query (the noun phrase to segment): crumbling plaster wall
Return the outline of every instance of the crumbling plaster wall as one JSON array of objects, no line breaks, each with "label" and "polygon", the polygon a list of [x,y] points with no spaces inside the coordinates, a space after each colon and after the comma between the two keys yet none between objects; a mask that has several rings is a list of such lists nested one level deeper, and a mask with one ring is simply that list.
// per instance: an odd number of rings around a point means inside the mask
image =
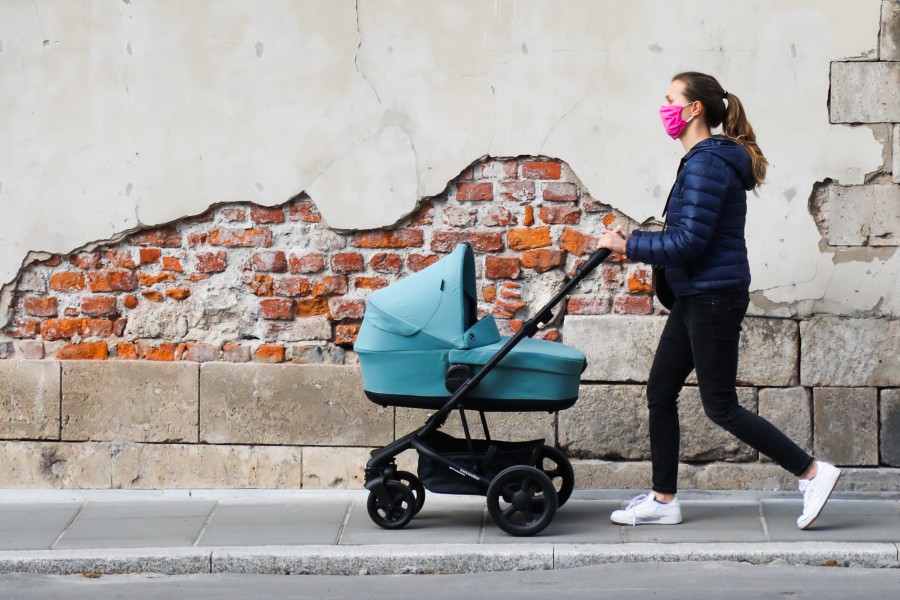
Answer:
[{"label": "crumbling plaster wall", "polygon": [[[780,316],[825,311],[840,314],[898,315],[900,295],[889,293],[898,279],[898,258],[892,250],[860,260],[828,249],[807,205],[816,183],[828,179],[855,186],[883,167],[883,149],[892,135],[877,137],[870,126],[831,125],[828,104],[831,61],[877,59],[881,0],[716,1],[502,1],[273,0],[262,6],[237,0],[180,3],[43,0],[5,0],[0,11],[0,199],[6,215],[0,223],[0,284],[13,281],[23,263],[41,252],[62,253],[142,227],[201,213],[210,204],[238,200],[273,206],[306,190],[333,229],[368,229],[391,225],[414,210],[420,198],[438,194],[460,170],[482,156],[548,155],[567,161],[592,195],[640,222],[659,213],[681,149],[662,134],[656,113],[671,74],[688,68],[711,72],[744,101],[771,164],[769,183],[751,203],[748,233],[757,311]],[[9,312],[0,302],[0,328]]]}]

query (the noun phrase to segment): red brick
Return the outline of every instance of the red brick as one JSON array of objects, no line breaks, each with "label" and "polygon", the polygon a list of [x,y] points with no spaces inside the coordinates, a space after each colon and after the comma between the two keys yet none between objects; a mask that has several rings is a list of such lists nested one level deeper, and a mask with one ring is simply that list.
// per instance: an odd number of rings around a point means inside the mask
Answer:
[{"label": "red brick", "polygon": [[82,336],[86,338],[94,337],[105,338],[113,334],[113,322],[108,319],[84,319],[83,322]]},{"label": "red brick", "polygon": [[223,357],[226,362],[237,363],[248,362],[250,359],[250,350],[248,347],[237,344],[224,344],[222,349],[223,351]]},{"label": "red brick", "polygon": [[295,221],[301,221],[311,223],[318,223],[322,221],[322,217],[318,210],[312,202],[308,200],[299,200],[292,203],[290,209],[290,220]]},{"label": "red brick", "polygon": [[149,287],[161,283],[174,283],[176,277],[171,273],[161,273],[153,275],[142,273],[139,276],[139,282],[142,287]]},{"label": "red brick", "polygon": [[555,180],[560,179],[561,173],[561,163],[557,161],[527,161],[522,163],[522,177],[528,179]]},{"label": "red brick", "polygon": [[578,191],[575,183],[555,182],[544,184],[543,195],[544,201],[561,202],[575,202],[578,198]]},{"label": "red brick", "polygon": [[289,269],[291,273],[300,274],[306,274],[319,272],[325,268],[325,259],[324,254],[314,253],[301,256],[291,255],[289,261]]},{"label": "red brick", "polygon": [[332,298],[329,302],[330,313],[333,320],[359,319],[363,318],[365,307],[365,301],[357,299],[350,299]]},{"label": "red brick", "polygon": [[177,248],[182,247],[183,243],[182,235],[173,227],[161,227],[163,228],[150,229],[139,232],[130,236],[129,241],[131,245],[137,246],[167,248]]},{"label": "red brick", "polygon": [[188,243],[191,247],[195,247],[201,245],[206,245],[208,237],[208,232],[189,233],[188,239]]},{"label": "red brick", "polygon": [[298,317],[309,317],[319,315],[326,315],[330,314],[330,308],[327,298],[322,297],[318,298],[298,300],[296,304],[296,313]]},{"label": "red brick", "polygon": [[519,283],[510,281],[506,281],[500,286],[499,297],[506,299],[514,299],[516,300],[521,299],[521,291],[522,285]]},{"label": "red brick", "polygon": [[342,346],[351,346],[354,344],[359,333],[360,327],[359,325],[338,325],[335,329],[335,344]]},{"label": "red brick", "polygon": [[457,201],[489,201],[493,199],[493,184],[490,182],[474,182],[472,183],[461,183],[457,185],[456,195]]},{"label": "red brick", "polygon": [[294,317],[294,301],[287,298],[264,298],[260,300],[260,316],[265,319],[274,320],[292,320]]},{"label": "red brick", "polygon": [[581,212],[577,207],[569,205],[549,205],[545,204],[540,207],[540,218],[544,223],[553,224],[580,224]]},{"label": "red brick", "polygon": [[652,274],[650,270],[651,269],[641,268],[632,272],[628,278],[627,283],[628,291],[632,293],[653,293],[652,280]]},{"label": "red brick", "polygon": [[89,296],[81,299],[81,312],[86,315],[96,317],[104,316],[108,317],[117,313],[117,298],[110,296]]},{"label": "red brick", "polygon": [[425,203],[418,208],[410,217],[410,225],[414,226],[433,225],[433,217],[434,209],[433,205],[429,203]]},{"label": "red brick", "polygon": [[116,269],[103,269],[105,270],[91,271],[88,272],[88,283],[89,287],[92,292],[130,291],[138,288],[138,281],[134,272],[128,270]]},{"label": "red brick", "polygon": [[152,302],[162,302],[165,298],[161,292],[154,290],[145,290],[140,293],[147,299]]},{"label": "red brick", "polygon": [[83,342],[78,344],[69,343],[57,352],[56,358],[60,360],[106,360],[109,356],[109,348],[105,342]]},{"label": "red brick", "polygon": [[12,321],[11,326],[8,331],[10,336],[17,339],[28,339],[36,337],[40,331],[41,321],[37,319],[27,318],[17,318]]},{"label": "red brick", "polygon": [[187,343],[184,352],[181,356],[183,360],[202,363],[215,361],[218,357],[218,348],[210,344],[202,344]]},{"label": "red brick", "polygon": [[490,205],[481,211],[480,220],[482,225],[490,227],[506,227],[510,225],[516,225],[517,221],[508,207],[494,205]]},{"label": "red brick", "polygon": [[58,266],[62,264],[62,258],[58,255],[54,255],[49,258],[44,260],[34,261],[31,265],[35,267],[54,267]]},{"label": "red brick", "polygon": [[125,342],[119,342],[116,347],[116,358],[120,360],[135,360],[140,359],[139,346],[133,343]]},{"label": "red brick", "polygon": [[181,263],[179,259],[175,257],[162,257],[162,268],[166,270],[180,273],[184,271]]},{"label": "red brick", "polygon": [[402,267],[402,259],[399,254],[393,253],[386,253],[382,252],[374,255],[369,262],[369,267],[376,272],[387,273],[398,273]]},{"label": "red brick", "polygon": [[565,259],[565,255],[563,251],[547,249],[534,249],[523,252],[522,259],[522,266],[540,273],[546,272],[563,264]]},{"label": "red brick", "polygon": [[187,278],[189,281],[194,283],[205,280],[209,278],[209,274],[199,273],[191,273]]},{"label": "red brick", "polygon": [[348,289],[348,279],[344,276],[326,276],[314,280],[311,285],[311,295],[314,297],[340,295],[347,293]]},{"label": "red brick", "polygon": [[513,319],[504,319],[497,322],[498,330],[502,336],[512,336],[520,330],[523,324],[523,320]]},{"label": "red brick", "polygon": [[588,194],[583,194],[582,206],[584,211],[588,213],[594,213],[608,211],[612,208],[601,203]]},{"label": "red brick", "polygon": [[85,270],[98,268],[101,263],[100,252],[91,252],[89,253],[81,253],[73,255],[69,257],[69,263],[78,268]]},{"label": "red brick", "polygon": [[209,209],[203,213],[193,216],[187,217],[182,219],[182,223],[187,224],[195,224],[213,222],[215,215],[215,210]]},{"label": "red brick", "polygon": [[244,221],[246,218],[246,214],[244,210],[233,208],[227,208],[220,211],[224,220],[232,222]]},{"label": "red brick", "polygon": [[451,231],[435,231],[432,233],[431,250],[435,252],[446,253],[452,252],[456,247],[460,243],[463,241],[463,233]]},{"label": "red brick", "polygon": [[470,208],[467,206],[454,204],[444,208],[443,211],[444,222],[448,225],[455,227],[466,228],[474,225],[477,218],[477,210]]},{"label": "red brick", "polygon": [[244,283],[248,286],[253,293],[258,296],[272,296],[274,282],[272,276],[265,274],[246,274],[243,279]]},{"label": "red brick", "polygon": [[556,342],[557,341],[561,341],[561,334],[559,330],[554,328],[549,328],[540,330],[535,336],[536,339],[539,339]]},{"label": "red brick", "polygon": [[364,260],[361,254],[352,252],[346,253],[337,253],[332,255],[330,262],[332,271],[336,273],[342,273],[357,272],[365,270]]},{"label": "red brick", "polygon": [[610,300],[607,296],[596,294],[591,294],[587,295],[574,295],[569,297],[567,305],[567,314],[576,315],[604,315],[609,313],[610,307]]},{"label": "red brick", "polygon": [[380,231],[368,231],[357,234],[352,238],[351,243],[354,247],[369,248],[401,248],[422,247],[424,244],[424,236],[422,230],[405,228],[403,229]]},{"label": "red brick", "polygon": [[72,319],[65,318],[61,319],[49,319],[42,322],[40,326],[40,332],[44,341],[53,341],[63,339],[70,339],[76,335],[81,335],[84,329],[84,319]]},{"label": "red brick", "polygon": [[652,314],[653,310],[652,300],[652,296],[648,295],[640,296],[620,296],[616,297],[613,306],[613,310],[614,314],[645,315]]},{"label": "red brick", "polygon": [[280,363],[285,361],[285,347],[278,345],[261,345],[254,354],[253,360],[257,362],[270,363]]},{"label": "red brick", "polygon": [[601,276],[605,288],[613,288],[620,287],[623,282],[623,271],[621,266],[616,264],[603,264],[601,267]]},{"label": "red brick", "polygon": [[110,251],[112,252],[107,252],[106,257],[111,266],[115,266],[128,269],[136,269],[138,265],[134,258],[134,254],[130,251],[124,251],[120,252]]},{"label": "red brick", "polygon": [[281,223],[285,221],[285,215],[283,207],[267,207],[256,205],[251,205],[251,220],[258,224]]},{"label": "red brick", "polygon": [[207,240],[208,243],[213,246],[236,247],[268,247],[272,246],[273,236],[271,229],[264,227],[259,228],[237,229],[216,228],[210,231]]},{"label": "red brick", "polygon": [[489,255],[485,259],[485,276],[489,279],[499,279],[504,278],[513,279],[517,278],[520,272],[520,260],[516,257],[500,257]]},{"label": "red brick", "polygon": [[560,240],[560,247],[572,254],[578,256],[590,253],[596,249],[596,245],[598,238],[580,232],[574,229],[566,227]]},{"label": "red brick", "polygon": [[482,177],[487,178],[511,179],[517,177],[518,163],[514,160],[485,160],[481,166]]},{"label": "red brick", "polygon": [[374,277],[356,277],[354,280],[354,287],[357,289],[377,290],[385,287],[389,284],[384,278]]},{"label": "red brick", "polygon": [[523,181],[511,181],[499,183],[499,199],[504,201],[523,202],[535,199],[535,182],[530,180]]},{"label": "red brick", "polygon": [[290,297],[307,296],[310,292],[310,284],[309,279],[301,277],[291,276],[286,276],[275,279],[273,288],[273,292],[280,296]]},{"label": "red brick", "polygon": [[85,277],[83,273],[77,272],[65,272],[52,275],[50,281],[50,288],[55,291],[66,292],[85,290]]},{"label": "red brick", "polygon": [[257,271],[268,272],[286,272],[288,267],[286,256],[283,251],[259,251],[254,253],[251,262],[252,268]]},{"label": "red brick", "polygon": [[138,299],[134,296],[130,294],[127,294],[122,297],[122,302],[124,307],[128,309],[135,309],[138,305]]},{"label": "red brick", "polygon": [[79,316],[80,312],[77,308],[73,307],[67,307],[64,312],[64,315],[68,317],[75,317]]},{"label": "red brick", "polygon": [[127,318],[117,318],[113,323],[113,335],[120,338],[124,336],[125,330],[128,322]]},{"label": "red brick", "polygon": [[42,341],[35,340],[21,341],[17,345],[18,350],[19,350],[24,358],[28,360],[40,360],[44,358],[45,354],[44,345]]},{"label": "red brick", "polygon": [[144,359],[151,361],[162,361],[167,362],[175,360],[176,344],[172,343],[162,343],[156,346],[147,347],[144,351]]},{"label": "red brick", "polygon": [[58,313],[58,306],[57,299],[53,297],[42,298],[34,296],[29,296],[24,298],[23,305],[25,313],[30,316],[43,317],[55,317]]},{"label": "red brick", "polygon": [[495,302],[493,312],[494,314],[508,319],[514,317],[516,312],[525,306],[526,306],[526,303],[521,301],[515,302],[508,302],[500,300]]},{"label": "red brick", "polygon": [[609,229],[614,229],[613,225],[616,219],[615,214],[606,214],[602,219],[603,225]]},{"label": "red brick", "polygon": [[177,301],[182,301],[187,299],[191,294],[191,290],[186,287],[176,287],[174,288],[169,288],[165,290],[166,295],[173,299]]},{"label": "red brick", "polygon": [[503,236],[501,232],[480,232],[476,231],[471,233],[466,236],[466,240],[470,243],[475,251],[482,252],[495,252],[504,250],[505,248],[503,240]]},{"label": "red brick", "polygon": [[414,253],[407,256],[407,266],[411,271],[416,272],[420,271],[440,260],[440,255],[423,255]]},{"label": "red brick", "polygon": [[159,262],[161,255],[161,250],[158,248],[141,248],[139,252],[139,260],[140,264],[154,264]]},{"label": "red brick", "polygon": [[512,229],[508,231],[507,238],[507,242],[510,249],[521,250],[543,247],[551,245],[550,231],[549,227],[540,227],[538,228]]},{"label": "red brick", "polygon": [[531,204],[524,207],[524,216],[523,223],[526,227],[530,227],[535,224],[534,212],[534,208]]},{"label": "red brick", "polygon": [[215,273],[225,271],[227,267],[227,251],[219,251],[217,252],[209,252],[199,253],[195,255],[195,269],[201,273]]},{"label": "red brick", "polygon": [[483,299],[489,303],[494,301],[496,297],[496,286],[492,285],[484,285],[481,290]]}]

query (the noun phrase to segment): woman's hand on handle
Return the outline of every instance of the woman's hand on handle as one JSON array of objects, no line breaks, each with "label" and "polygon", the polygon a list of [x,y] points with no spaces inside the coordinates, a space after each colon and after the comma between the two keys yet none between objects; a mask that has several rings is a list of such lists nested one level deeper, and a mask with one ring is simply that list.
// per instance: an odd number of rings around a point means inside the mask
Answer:
[{"label": "woman's hand on handle", "polygon": [[626,242],[630,236],[622,225],[616,227],[613,231],[607,231],[603,232],[597,244],[596,248],[606,248],[616,253],[625,254],[626,250]]}]

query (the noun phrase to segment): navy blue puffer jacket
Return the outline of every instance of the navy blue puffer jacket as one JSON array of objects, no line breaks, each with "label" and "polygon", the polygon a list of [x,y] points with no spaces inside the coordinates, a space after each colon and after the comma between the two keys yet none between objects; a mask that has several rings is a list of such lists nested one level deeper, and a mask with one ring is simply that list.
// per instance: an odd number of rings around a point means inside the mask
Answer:
[{"label": "navy blue puffer jacket", "polygon": [[749,154],[741,145],[725,137],[715,136],[698,143],[686,154],[669,201],[665,232],[634,231],[627,242],[626,255],[631,260],[665,266],[667,279],[677,297],[713,292],[749,290],[750,273],[745,240],[746,192],[754,187]]}]

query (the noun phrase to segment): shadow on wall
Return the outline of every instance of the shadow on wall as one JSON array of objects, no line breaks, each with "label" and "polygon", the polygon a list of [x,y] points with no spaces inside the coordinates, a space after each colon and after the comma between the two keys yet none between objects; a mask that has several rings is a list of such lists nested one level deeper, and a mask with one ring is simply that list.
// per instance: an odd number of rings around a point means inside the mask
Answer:
[{"label": "shadow on wall", "polygon": [[[54,256],[23,268],[16,280],[9,324],[3,333],[16,342],[0,342],[7,357],[26,358],[217,361],[244,361],[352,364],[355,359],[348,351],[355,339],[369,293],[435,262],[461,242],[470,242],[476,250],[480,314],[494,313],[505,335],[519,328],[530,307],[542,305],[595,244],[597,232],[621,224],[631,228],[635,223],[590,196],[566,163],[548,158],[521,157],[477,161],[452,180],[440,195],[423,200],[416,211],[392,229],[340,233],[326,226],[311,199],[304,193],[280,206],[266,207],[245,203],[221,205],[162,227],[143,229],[116,243],[92,244],[89,250]],[[653,314],[655,310],[648,268],[621,259],[604,265],[573,294],[565,307],[567,314]],[[539,336],[553,340],[561,339],[559,318]]]}]

